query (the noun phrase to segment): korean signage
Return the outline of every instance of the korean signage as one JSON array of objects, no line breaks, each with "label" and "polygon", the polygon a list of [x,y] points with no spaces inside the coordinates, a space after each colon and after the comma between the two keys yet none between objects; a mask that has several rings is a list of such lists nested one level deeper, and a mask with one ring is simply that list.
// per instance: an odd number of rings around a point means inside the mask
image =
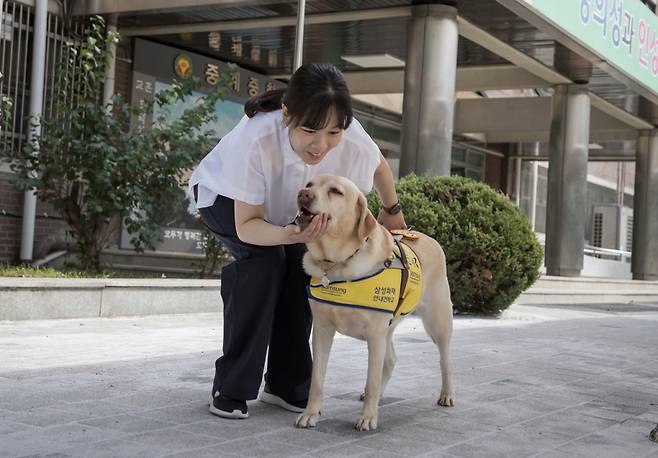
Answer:
[{"label": "korean signage", "polygon": [[[203,230],[192,228],[166,227],[160,227],[160,240],[155,243],[156,251],[178,252],[189,253],[196,253],[203,254],[205,243]],[[132,237],[123,225],[122,230],[120,247],[123,249],[133,249],[130,242]]]},{"label": "korean signage", "polygon": [[610,65],[658,94],[658,18],[644,5],[638,0],[516,0],[547,19],[599,56]]},{"label": "korean signage", "polygon": [[[192,77],[197,77],[202,81],[206,89],[210,90],[219,83],[221,75],[228,70],[228,64],[224,62],[195,53],[185,52],[179,49],[137,38],[135,47],[133,92],[139,75],[149,75],[156,80],[169,82],[173,79],[186,80]],[[233,76],[231,83],[232,92],[228,98],[241,101],[268,90],[285,87],[284,83],[269,78],[261,74],[238,67],[237,71]],[[220,41],[220,37],[215,37],[209,42],[218,47]],[[240,50],[241,42],[237,40],[232,46]]]},{"label": "korean signage", "polygon": [[277,48],[263,48],[257,38],[251,37],[244,37],[238,32],[224,32],[223,34],[217,31],[207,32],[207,48],[213,52],[228,56],[237,61],[259,66],[266,65],[270,67],[276,67],[279,62],[278,52]]}]

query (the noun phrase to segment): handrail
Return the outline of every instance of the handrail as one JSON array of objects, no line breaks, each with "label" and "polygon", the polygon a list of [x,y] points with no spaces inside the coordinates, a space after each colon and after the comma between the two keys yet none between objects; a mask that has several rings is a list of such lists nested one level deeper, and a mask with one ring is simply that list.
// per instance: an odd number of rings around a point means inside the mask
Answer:
[{"label": "handrail", "polygon": [[[627,251],[608,248],[598,247],[586,244],[584,246],[584,254],[589,255],[601,255],[614,256],[622,258],[629,258],[632,256],[632,252]],[[545,247],[545,234],[535,233],[537,237],[538,241],[542,247]]]},{"label": "handrail", "polygon": [[628,257],[629,258],[631,257],[632,253],[628,251],[612,249],[608,248],[597,247],[588,245],[585,245],[584,252],[586,254],[596,255],[601,254],[601,255],[618,256],[624,258]]}]

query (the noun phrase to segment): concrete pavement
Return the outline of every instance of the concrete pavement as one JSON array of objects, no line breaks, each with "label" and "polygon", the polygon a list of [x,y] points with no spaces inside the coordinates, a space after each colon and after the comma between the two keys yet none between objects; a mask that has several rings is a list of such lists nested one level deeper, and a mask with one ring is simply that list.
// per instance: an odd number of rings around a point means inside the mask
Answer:
[{"label": "concrete pavement", "polygon": [[399,361],[381,404],[378,431],[357,433],[352,426],[360,408],[359,395],[365,383],[367,357],[365,343],[342,337],[336,339],[329,365],[324,418],[315,430],[297,430],[292,426],[296,415],[255,401],[249,404],[249,420],[222,420],[208,414],[207,401],[221,334],[221,314],[162,315],[139,318],[104,318],[10,322],[0,322],[0,456],[94,457],[99,456],[301,456],[324,457],[332,456],[523,457],[658,457],[658,445],[647,437],[658,421],[658,306],[570,306],[565,308],[515,305],[497,319],[456,317],[453,344],[453,363],[457,406],[449,409],[435,406],[440,381],[437,350],[424,333],[420,322],[412,316],[400,327],[394,338]]}]

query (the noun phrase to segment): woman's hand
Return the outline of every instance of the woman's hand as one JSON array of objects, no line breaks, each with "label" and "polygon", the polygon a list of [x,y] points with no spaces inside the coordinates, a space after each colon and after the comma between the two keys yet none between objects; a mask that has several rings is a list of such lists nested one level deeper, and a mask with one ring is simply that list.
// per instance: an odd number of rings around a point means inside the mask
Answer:
[{"label": "woman's hand", "polygon": [[395,229],[407,229],[407,227],[402,211],[396,214],[392,215],[382,209],[379,213],[378,218],[377,217],[378,222],[385,226],[389,231]]},{"label": "woman's hand", "polygon": [[287,238],[286,244],[309,243],[319,240],[326,231],[329,218],[327,214],[323,213],[314,216],[306,228],[302,230],[299,226],[293,224],[289,225],[284,228]]}]

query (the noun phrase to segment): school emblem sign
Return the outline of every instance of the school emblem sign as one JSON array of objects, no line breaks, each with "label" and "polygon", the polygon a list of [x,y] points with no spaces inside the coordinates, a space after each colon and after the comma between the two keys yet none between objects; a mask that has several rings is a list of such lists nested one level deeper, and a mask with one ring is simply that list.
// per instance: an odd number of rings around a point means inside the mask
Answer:
[{"label": "school emblem sign", "polygon": [[193,65],[191,59],[185,54],[179,54],[175,59],[174,64],[174,68],[175,74],[181,78],[185,79],[189,78],[192,74]]}]

